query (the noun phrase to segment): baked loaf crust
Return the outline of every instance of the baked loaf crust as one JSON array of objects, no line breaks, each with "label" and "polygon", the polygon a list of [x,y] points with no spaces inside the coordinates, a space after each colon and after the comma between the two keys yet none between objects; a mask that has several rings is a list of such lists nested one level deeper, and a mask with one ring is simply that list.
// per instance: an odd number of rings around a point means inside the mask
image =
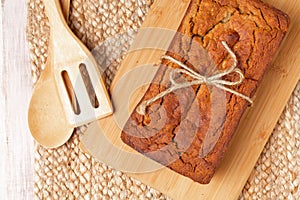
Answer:
[{"label": "baked loaf crust", "polygon": [[[171,169],[200,183],[205,184],[209,183],[228,146],[231,139],[244,112],[249,105],[247,101],[229,92],[225,92],[212,86],[203,84],[180,89],[157,100],[148,107],[145,115],[141,115],[135,110],[131,115],[122,132],[121,139],[132,148],[165,165]],[[201,74],[212,74],[216,69],[221,71],[231,66],[233,61],[223,46],[221,41],[225,41],[237,56],[238,65],[245,77],[244,81],[238,86],[231,86],[230,88],[249,97],[253,97],[259,83],[288,29],[289,19],[287,15],[279,10],[258,0],[218,0],[214,1],[208,0],[192,0],[178,31],[185,36],[176,35],[167,53]],[[157,95],[171,85],[169,75],[172,68],[181,68],[170,61],[163,59],[152,83],[145,94],[140,103]],[[237,80],[235,75],[227,75],[225,79],[231,81]],[[183,78],[190,82],[191,77],[185,76]]]}]

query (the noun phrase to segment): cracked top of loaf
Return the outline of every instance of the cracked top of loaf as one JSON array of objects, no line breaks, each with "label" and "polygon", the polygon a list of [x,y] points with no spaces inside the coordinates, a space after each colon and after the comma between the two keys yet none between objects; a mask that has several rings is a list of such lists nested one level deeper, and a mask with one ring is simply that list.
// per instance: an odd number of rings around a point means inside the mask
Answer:
[{"label": "cracked top of loaf", "polygon": [[[198,182],[205,184],[209,183],[217,167],[225,152],[243,114],[248,105],[247,101],[233,94],[205,84],[201,84],[178,90],[159,99],[146,108],[146,115],[141,115],[135,110],[131,115],[123,130],[121,137],[124,142],[136,150],[161,163],[173,170]],[[285,13],[273,7],[258,0],[192,0],[178,30],[178,34],[174,38],[166,54],[180,61],[199,73],[209,75],[227,69],[233,64],[233,60],[223,46],[221,41],[225,41],[235,54],[238,62],[237,67],[241,70],[245,77],[241,85],[229,87],[242,94],[253,97],[258,85],[288,29],[289,19]],[[140,103],[155,96],[170,87],[170,70],[181,67],[167,60],[163,59],[152,83],[145,94]],[[233,81],[237,79],[236,74],[225,76],[224,80]],[[191,81],[191,76],[178,77],[178,80]]]}]

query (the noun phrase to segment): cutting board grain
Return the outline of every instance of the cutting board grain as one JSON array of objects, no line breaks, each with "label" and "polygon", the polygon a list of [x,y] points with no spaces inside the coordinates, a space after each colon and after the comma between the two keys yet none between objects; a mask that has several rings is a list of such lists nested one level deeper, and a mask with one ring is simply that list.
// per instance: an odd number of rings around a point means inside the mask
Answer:
[{"label": "cutting board grain", "polygon": [[[298,81],[300,77],[300,25],[300,18],[299,14],[300,8],[300,0],[291,0],[287,1],[273,0],[268,0],[267,2],[284,11],[290,16],[291,20],[290,31],[276,58],[266,74],[257,92],[255,102],[253,106],[247,110],[243,117],[236,133],[226,154],[210,184],[206,185],[201,185],[172,171],[165,167],[155,171],[142,173],[129,173],[129,175],[157,189],[175,199],[237,199],[269,137],[287,101]],[[119,108],[123,109],[129,106],[126,103],[120,106],[122,97],[128,95],[128,91],[124,90],[120,90],[118,94],[119,99],[114,98],[114,93],[118,88],[118,84],[128,72],[138,66],[148,63],[156,63],[159,58],[164,52],[147,49],[148,50],[130,52],[122,63],[121,67],[113,83],[111,90],[113,103],[115,107],[115,115],[98,121],[92,124],[86,133],[82,137],[82,148],[91,154],[99,160],[108,164],[118,169],[126,167],[123,162],[127,161],[131,162],[131,169],[139,170],[143,168],[151,166],[151,160],[139,155],[122,143],[120,136],[121,130],[115,122],[115,117],[120,112]],[[164,27],[175,30],[182,18],[189,1],[184,1],[176,0],[174,1],[162,0],[155,2],[143,26]],[[144,90],[133,93],[137,96],[131,98],[131,104],[137,104]],[[145,35],[143,41],[147,41],[153,39],[151,35],[147,38]],[[126,158],[122,152],[132,152]],[[129,114],[132,110],[132,106],[128,108]],[[109,140],[109,144],[105,143],[104,140]],[[100,134],[101,130],[104,134],[104,136]],[[124,88],[128,87],[125,82]],[[111,155],[112,152],[118,155]],[[169,17],[171,12],[173,17]],[[135,156],[136,160],[130,160],[134,158]],[[127,169],[123,171],[131,171]],[[137,82],[138,77],[135,78]]]}]

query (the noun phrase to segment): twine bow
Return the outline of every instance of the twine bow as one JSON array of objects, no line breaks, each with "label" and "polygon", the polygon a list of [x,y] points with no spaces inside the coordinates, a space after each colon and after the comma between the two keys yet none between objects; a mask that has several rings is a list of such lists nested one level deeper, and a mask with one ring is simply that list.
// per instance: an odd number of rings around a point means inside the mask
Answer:
[{"label": "twine bow", "polygon": [[[247,96],[229,88],[226,86],[233,86],[241,84],[244,79],[244,76],[241,70],[237,66],[237,59],[234,53],[229,47],[225,41],[222,41],[222,44],[228,52],[234,61],[232,66],[228,69],[224,71],[211,76],[207,77],[196,72],[181,62],[177,60],[170,56],[163,56],[162,58],[170,61],[182,67],[182,69],[172,69],[170,76],[171,87],[160,93],[154,97],[141,103],[137,108],[137,112],[142,115],[146,115],[146,108],[151,104],[157,100],[176,90],[189,87],[195,85],[205,84],[214,86],[225,91],[229,92],[246,100],[251,104],[254,102]],[[178,83],[173,78],[175,73],[185,74],[193,78],[195,80]],[[239,79],[236,81],[227,81],[221,79],[226,75],[228,75],[232,73],[236,73],[239,75]]]}]

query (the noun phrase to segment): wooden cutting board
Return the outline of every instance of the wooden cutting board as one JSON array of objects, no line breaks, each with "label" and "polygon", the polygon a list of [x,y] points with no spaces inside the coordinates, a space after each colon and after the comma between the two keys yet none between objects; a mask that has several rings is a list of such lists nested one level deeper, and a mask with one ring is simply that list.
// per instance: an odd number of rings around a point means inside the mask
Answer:
[{"label": "wooden cutting board", "polygon": [[[172,171],[137,153],[122,143],[120,137],[122,125],[119,118],[128,118],[133,108],[144,94],[146,86],[136,91],[135,83],[140,83],[141,79],[147,79],[152,80],[156,70],[150,73],[141,66],[157,63],[169,45],[172,38],[161,35],[157,36],[155,31],[151,34],[140,31],[136,40],[140,43],[134,43],[132,48],[136,51],[130,51],[124,60],[115,78],[111,88],[112,99],[115,109],[115,115],[97,121],[90,125],[87,132],[81,138],[81,147],[97,159],[119,170],[125,171],[131,176],[175,199],[237,199],[267,141],[273,130],[280,115],[300,77],[300,18],[299,14],[300,8],[300,0],[281,1],[277,0],[268,0],[267,2],[284,11],[290,16],[291,20],[290,30],[279,52],[265,76],[257,92],[254,105],[246,111],[228,150],[210,184],[206,185],[199,184]],[[143,24],[143,28],[150,27],[163,27],[172,30],[177,30],[190,1],[186,0],[162,0],[155,1],[148,16]],[[144,49],[138,49],[155,41],[161,50],[148,48]],[[135,74],[131,72],[138,68]],[[136,75],[130,77],[130,73]],[[128,99],[131,103],[129,108]],[[143,72],[147,72],[147,77]]]}]

